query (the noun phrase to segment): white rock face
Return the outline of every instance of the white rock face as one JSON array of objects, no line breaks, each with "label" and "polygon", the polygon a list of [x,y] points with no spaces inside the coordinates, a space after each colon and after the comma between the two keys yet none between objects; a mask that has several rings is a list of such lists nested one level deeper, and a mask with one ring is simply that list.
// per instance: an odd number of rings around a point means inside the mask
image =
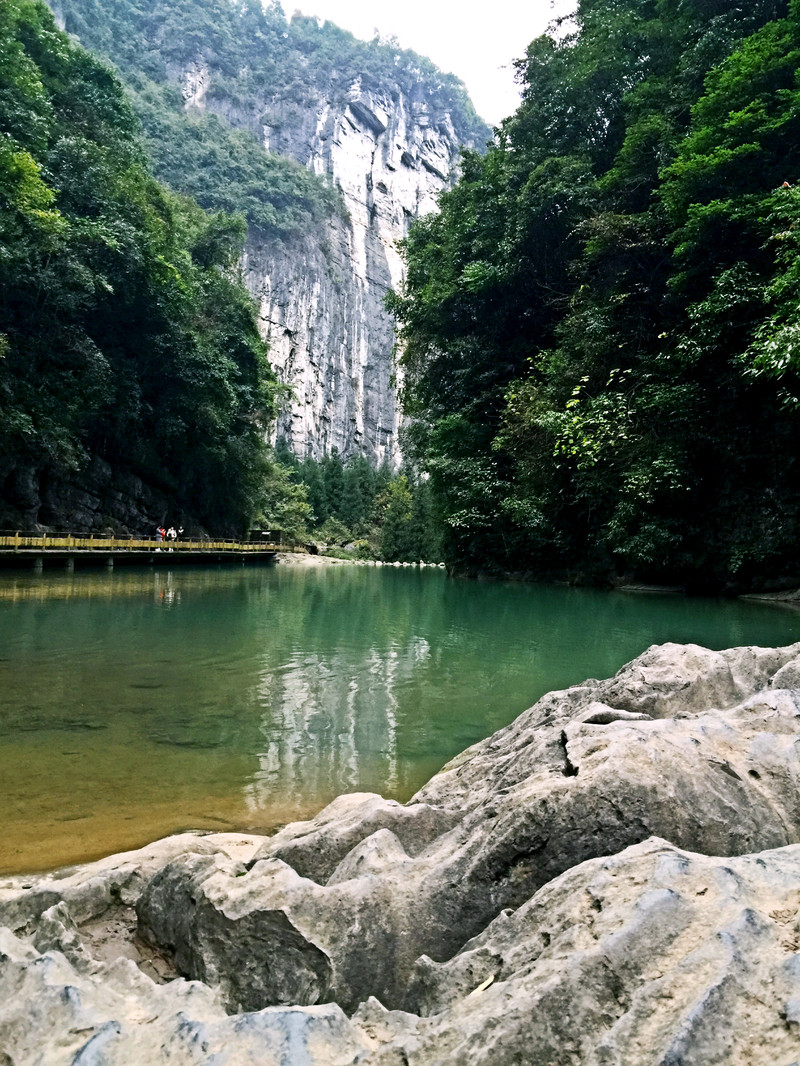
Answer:
[{"label": "white rock face", "polygon": [[181,86],[182,94],[186,107],[193,107],[205,110],[205,96],[211,82],[211,78],[209,70],[205,64],[198,62],[189,69],[183,72],[181,78]]},{"label": "white rock face", "polygon": [[[372,91],[356,80],[343,100],[319,99],[316,106],[299,111],[280,104],[269,112],[270,126],[262,123],[257,131],[267,149],[294,158],[319,175],[326,175],[341,192],[344,208],[342,217],[330,220],[325,230],[300,245],[277,248],[250,238],[243,263],[247,285],[258,301],[263,335],[270,345],[272,365],[295,394],[278,419],[276,430],[298,455],[318,458],[335,447],[344,455],[363,453],[378,463],[398,464],[398,416],[393,374],[394,329],[383,303],[386,291],[399,285],[404,271],[397,243],[406,236],[411,219],[436,209],[437,195],[454,181],[460,142],[448,111],[435,111],[421,98],[416,100],[397,90]],[[200,70],[185,71],[182,81],[187,104],[202,107],[208,86]]]}]

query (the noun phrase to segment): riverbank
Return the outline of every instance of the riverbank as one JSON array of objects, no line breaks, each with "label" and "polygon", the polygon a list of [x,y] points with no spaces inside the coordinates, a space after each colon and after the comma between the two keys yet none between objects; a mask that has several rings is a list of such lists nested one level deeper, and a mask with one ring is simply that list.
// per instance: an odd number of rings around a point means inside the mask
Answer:
[{"label": "riverbank", "polygon": [[323,554],[313,554],[301,551],[293,552],[278,552],[276,556],[276,563],[281,564],[309,567],[324,565],[347,565],[370,566],[393,568],[415,568],[444,569],[444,564],[420,561],[414,562],[387,562],[382,560],[353,558]]},{"label": "riverbank", "polygon": [[279,551],[275,558],[276,565],[304,567],[316,567],[328,565],[347,565],[355,561],[339,559],[317,554],[316,555],[305,552],[299,552]]},{"label": "riverbank", "polygon": [[12,1060],[71,1064],[91,1051],[111,1066],[156,1062],[203,1063],[222,1052],[242,1063],[306,1063],[431,1066],[465,1062],[479,1066],[576,1066],[603,1061],[645,1066],[668,1060],[696,1066],[714,1061],[766,1066],[796,1058],[800,1029],[800,945],[794,928],[800,914],[800,766],[800,644],[778,649],[742,648],[716,653],[689,644],[654,647],[606,681],[590,681],[547,695],[510,725],[451,761],[405,805],[366,793],[341,796],[311,820],[289,825],[273,835],[184,835],[63,874],[1,880],[0,902],[0,1024]]}]

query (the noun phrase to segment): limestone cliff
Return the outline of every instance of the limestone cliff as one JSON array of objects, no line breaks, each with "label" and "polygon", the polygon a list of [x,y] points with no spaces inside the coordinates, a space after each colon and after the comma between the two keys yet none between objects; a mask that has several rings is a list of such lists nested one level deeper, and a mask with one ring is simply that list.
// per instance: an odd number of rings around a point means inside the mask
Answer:
[{"label": "limestone cliff", "polygon": [[436,208],[437,195],[454,181],[461,145],[482,149],[491,130],[477,117],[462,82],[392,40],[361,41],[331,23],[295,12],[288,20],[278,4],[244,0],[149,0],[147,5],[125,0],[107,6],[96,0],[50,0],[60,24],[82,44],[112,61],[126,81],[150,146],[156,177],[211,209],[242,211],[248,219],[249,238],[243,265],[248,286],[257,300],[274,367],[293,393],[271,432],[286,439],[298,455],[319,457],[335,448],[346,456],[359,452],[378,462],[398,460],[398,418],[392,366],[393,328],[383,303],[386,290],[400,282],[403,267],[397,247],[413,218]]},{"label": "limestone cliff", "polygon": [[458,134],[449,111],[431,106],[423,82],[410,94],[397,86],[370,89],[358,77],[345,92],[320,93],[302,109],[278,97],[268,102],[265,115],[244,114],[225,100],[208,100],[214,76],[208,67],[194,64],[178,73],[187,110],[217,106],[228,121],[249,126],[262,139],[265,150],[292,157],[313,172],[330,180],[341,195],[342,210],[329,218],[323,230],[287,244],[264,241],[252,230],[243,264],[248,285],[258,302],[263,333],[270,345],[272,363],[293,394],[279,417],[275,433],[287,440],[298,455],[318,458],[336,448],[345,456],[356,453],[396,466],[398,458],[398,415],[393,376],[393,327],[383,303],[387,290],[398,285],[404,269],[397,243],[406,236],[411,219],[436,208],[437,195],[453,182],[464,133]]}]

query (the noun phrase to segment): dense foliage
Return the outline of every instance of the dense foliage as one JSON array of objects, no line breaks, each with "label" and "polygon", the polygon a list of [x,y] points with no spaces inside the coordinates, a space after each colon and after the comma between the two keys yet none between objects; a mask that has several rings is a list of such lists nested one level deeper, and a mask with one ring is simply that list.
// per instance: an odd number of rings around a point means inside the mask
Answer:
[{"label": "dense foliage", "polygon": [[407,242],[408,282],[391,301],[403,338],[404,398],[411,447],[426,470],[445,518],[447,559],[455,568],[569,574],[600,581],[619,575],[719,589],[745,586],[797,570],[800,492],[800,334],[798,248],[800,225],[800,3],[780,0],[581,0],[573,20],[531,44],[519,66],[524,100],[484,157],[467,153],[462,180],[441,199],[442,214],[419,221]]},{"label": "dense foliage", "polygon": [[[304,115],[325,100],[343,110],[349,90],[357,82],[367,89],[397,88],[435,108],[447,109],[464,137],[482,142],[488,132],[476,115],[462,83],[453,76],[440,73],[430,61],[389,41],[362,42],[333,24],[295,13],[288,21],[278,3],[265,6],[253,0],[59,0],[66,27],[84,45],[114,61],[129,87],[153,155],[156,176],[208,208],[241,211],[264,237],[281,240],[304,235],[339,206],[335,191],[321,178],[287,157],[261,149],[264,126],[278,132],[283,125],[302,125]],[[184,111],[178,74],[205,69],[211,75],[205,102],[207,112]]]},{"label": "dense foliage", "polygon": [[41,481],[97,456],[158,486],[198,520],[218,530],[239,530],[257,506],[265,462],[261,425],[272,411],[276,388],[254,320],[251,303],[234,270],[243,242],[244,220],[206,212],[166,191],[151,175],[135,119],[119,81],[107,66],[76,46],[56,28],[49,10],[37,0],[4,0],[0,7],[0,478],[3,525],[21,520],[15,489],[23,474]]},{"label": "dense foliage", "polygon": [[387,464],[376,470],[364,456],[353,456],[345,462],[336,449],[319,461],[310,458],[299,460],[282,440],[276,448],[277,465],[286,479],[283,492],[265,512],[265,521],[284,530],[299,540],[321,541],[330,548],[345,547],[348,554],[393,562],[440,561],[440,527],[434,512],[428,482],[407,471],[394,475]]}]

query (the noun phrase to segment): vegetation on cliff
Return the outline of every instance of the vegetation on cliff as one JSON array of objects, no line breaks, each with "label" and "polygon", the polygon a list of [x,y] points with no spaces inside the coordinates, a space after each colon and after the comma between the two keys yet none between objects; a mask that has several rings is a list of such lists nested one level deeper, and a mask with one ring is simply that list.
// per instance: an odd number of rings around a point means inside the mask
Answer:
[{"label": "vegetation on cliff", "polygon": [[[337,194],[328,182],[291,158],[262,149],[265,127],[278,134],[282,126],[299,122],[303,113],[325,99],[343,110],[351,88],[401,90],[435,110],[447,110],[465,140],[483,143],[489,131],[477,115],[460,80],[439,70],[425,58],[385,40],[361,41],[333,24],[296,13],[288,20],[278,2],[264,6],[257,0],[152,0],[146,6],[133,0],[60,0],[52,4],[63,18],[67,30],[85,46],[114,62],[128,87],[153,157],[156,176],[207,208],[242,212],[262,237],[282,241],[307,235],[338,207]],[[180,75],[210,76],[203,109],[184,110]]]},{"label": "vegetation on cliff", "polygon": [[468,152],[459,185],[441,198],[442,213],[417,222],[406,244],[408,281],[391,302],[402,332],[405,410],[412,423],[409,437],[446,519],[446,556],[456,568],[576,573],[599,580],[621,573],[652,580],[677,579],[699,588],[738,587],[796,569],[800,508],[797,254],[800,164],[800,3],[760,0],[744,7],[729,0],[581,0],[573,20],[531,44],[519,66],[524,100],[484,157]]},{"label": "vegetation on cliff", "polygon": [[[113,475],[103,491],[126,495],[117,475],[133,473],[157,494],[131,510],[139,516],[165,507],[218,532],[238,532],[260,517],[289,530],[339,518],[336,505],[307,503],[296,464],[281,464],[264,444],[263,433],[279,392],[237,271],[246,232],[273,244],[318,234],[321,221],[340,208],[331,184],[291,159],[263,150],[262,130],[297,120],[320,95],[343,108],[352,87],[405,93],[432,112],[446,109],[470,136],[486,135],[459,81],[390,41],[361,42],[337,27],[249,0],[184,0],[180,3],[66,0],[51,5],[66,31],[60,33],[46,7],[32,0],[13,0],[0,10],[0,378],[0,525],[72,524],[70,504],[59,507],[65,489],[102,496],[86,464],[105,459]],[[365,515],[344,515],[348,528],[375,543],[377,489],[373,484]],[[183,108],[182,78],[208,75],[206,111]],[[104,517],[90,501],[83,522],[125,525],[124,504]],[[394,485],[390,512],[402,526],[416,509]],[[394,553],[418,552],[400,535]]]},{"label": "vegetation on cliff", "polygon": [[49,9],[38,0],[6,0],[0,7],[0,487],[0,525],[20,522],[19,485],[24,478],[43,481],[55,473],[80,468],[93,455],[143,476],[201,521],[219,530],[240,528],[255,508],[266,464],[261,427],[273,409],[277,387],[253,318],[251,303],[235,272],[246,228],[243,219],[201,210],[197,205],[166,190],[152,177],[134,114],[113,71],[58,32]]}]

